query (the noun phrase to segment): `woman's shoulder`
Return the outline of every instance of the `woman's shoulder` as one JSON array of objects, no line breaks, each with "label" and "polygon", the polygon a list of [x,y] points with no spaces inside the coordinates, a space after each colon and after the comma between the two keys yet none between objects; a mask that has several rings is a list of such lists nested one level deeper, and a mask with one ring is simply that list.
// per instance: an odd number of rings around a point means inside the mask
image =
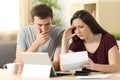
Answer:
[{"label": "woman's shoulder", "polygon": [[102,37],[102,42],[108,43],[112,43],[116,42],[116,41],[115,37],[111,34],[109,33],[105,33],[107,34],[103,34]]},{"label": "woman's shoulder", "polygon": [[101,38],[109,39],[110,38],[114,38],[114,36],[113,35],[109,33],[106,33],[102,35],[103,37]]}]

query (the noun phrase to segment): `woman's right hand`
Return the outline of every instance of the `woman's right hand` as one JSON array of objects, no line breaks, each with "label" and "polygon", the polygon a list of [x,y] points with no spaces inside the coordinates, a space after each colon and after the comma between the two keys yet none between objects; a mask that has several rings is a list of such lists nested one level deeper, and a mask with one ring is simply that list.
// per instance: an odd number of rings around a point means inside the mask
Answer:
[{"label": "woman's right hand", "polygon": [[67,42],[70,41],[68,40],[75,36],[76,35],[72,33],[73,28],[76,28],[72,26],[68,28],[64,31],[63,35],[63,39],[61,39]]},{"label": "woman's right hand", "polygon": [[67,44],[70,39],[74,36],[76,35],[72,33],[72,30],[76,27],[72,27],[72,26],[68,28],[64,31],[62,39],[62,41],[61,54],[68,53],[68,51]]}]

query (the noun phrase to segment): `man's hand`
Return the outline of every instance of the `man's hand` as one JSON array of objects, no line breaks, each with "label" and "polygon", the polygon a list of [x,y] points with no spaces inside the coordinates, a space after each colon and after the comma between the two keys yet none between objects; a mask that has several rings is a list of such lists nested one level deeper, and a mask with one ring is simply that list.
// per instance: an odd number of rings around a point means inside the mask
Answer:
[{"label": "man's hand", "polygon": [[49,39],[49,30],[43,31],[45,32],[41,31],[38,27],[37,29],[36,42],[37,44],[42,45],[46,43]]},{"label": "man's hand", "polygon": [[42,45],[46,43],[49,39],[49,31],[44,31],[46,32],[37,33],[36,40],[36,42],[40,45]]}]

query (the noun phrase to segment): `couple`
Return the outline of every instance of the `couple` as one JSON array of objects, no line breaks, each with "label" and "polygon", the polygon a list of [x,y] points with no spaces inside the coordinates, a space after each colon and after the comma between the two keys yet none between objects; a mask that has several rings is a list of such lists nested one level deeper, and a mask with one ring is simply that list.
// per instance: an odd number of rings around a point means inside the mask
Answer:
[{"label": "couple", "polygon": [[[32,8],[31,12],[31,16],[33,25],[20,29],[20,30],[17,37],[17,43],[16,58],[16,62],[21,63],[20,67],[19,68],[18,73],[21,73],[22,71],[23,66],[23,62],[20,55],[21,52],[46,52],[48,53],[54,67],[56,71],[61,69],[60,68],[59,55],[62,54],[70,52],[87,51],[90,59],[89,60],[85,65],[83,65],[86,70],[94,71],[107,72],[117,72],[118,64],[118,47],[115,38],[101,27],[95,20],[91,15],[91,14],[84,10],[78,10],[78,11],[74,13],[73,17],[71,19],[71,26],[65,30],[57,26],[52,25],[53,14],[52,9],[48,6],[44,4],[39,4]],[[68,42],[71,38],[72,39],[72,43],[70,44],[69,49],[67,46]]]}]

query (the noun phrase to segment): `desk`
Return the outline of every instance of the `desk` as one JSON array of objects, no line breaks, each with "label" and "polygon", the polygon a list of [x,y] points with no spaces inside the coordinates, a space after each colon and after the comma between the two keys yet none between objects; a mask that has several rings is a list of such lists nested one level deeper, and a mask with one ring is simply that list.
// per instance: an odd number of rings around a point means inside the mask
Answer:
[{"label": "desk", "polygon": [[[101,80],[99,79],[82,79],[76,78],[76,77],[72,75],[66,76],[54,77],[47,79],[43,78],[45,79],[41,78],[31,78],[23,77],[19,74],[8,74],[7,70],[5,69],[0,69],[0,80]],[[112,73],[112,76],[108,77],[110,78],[102,79],[103,80],[120,80],[120,73]],[[115,76],[118,75],[119,74],[119,76]]]}]

